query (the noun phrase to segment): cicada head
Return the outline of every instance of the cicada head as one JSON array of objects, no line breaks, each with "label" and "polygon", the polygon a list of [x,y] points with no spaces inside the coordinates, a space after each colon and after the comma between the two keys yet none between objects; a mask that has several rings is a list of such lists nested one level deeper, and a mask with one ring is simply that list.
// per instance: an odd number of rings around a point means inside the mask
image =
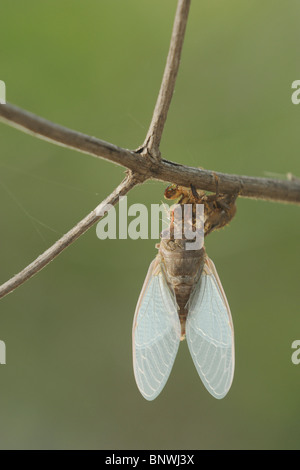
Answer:
[{"label": "cicada head", "polygon": [[175,184],[170,184],[166,189],[164,193],[165,198],[170,200],[179,199],[182,195],[182,187]]}]

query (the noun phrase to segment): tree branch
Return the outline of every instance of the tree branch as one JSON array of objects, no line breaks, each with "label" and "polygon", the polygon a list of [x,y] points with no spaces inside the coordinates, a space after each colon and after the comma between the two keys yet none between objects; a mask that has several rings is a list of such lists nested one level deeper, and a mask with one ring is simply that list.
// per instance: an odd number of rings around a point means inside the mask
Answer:
[{"label": "tree branch", "polygon": [[113,162],[130,170],[128,175],[122,183],[97,207],[51,247],[24,269],[0,287],[0,298],[6,295],[37,273],[94,224],[103,217],[103,208],[108,204],[115,205],[121,196],[125,195],[136,185],[148,179],[153,179],[170,182],[189,187],[192,183],[196,188],[215,192],[217,175],[219,193],[238,193],[239,196],[300,204],[300,180],[296,178],[291,178],[287,181],[225,174],[182,165],[160,158],[159,146],[173,93],[178,70],[190,4],[190,0],[178,0],[170,47],[162,82],[152,119],[144,144],[135,151],[127,150],[96,138],[75,131],[51,122],[10,104],[0,105],[0,118],[3,122],[41,139]]},{"label": "tree branch", "polygon": [[145,149],[150,156],[155,159],[160,159],[160,154],[159,147],[164,127],[175,86],[176,79],[179,67],[182,48],[191,0],[179,0],[177,6],[170,45],[168,56],[160,89],[150,126],[144,143],[142,147],[140,147],[139,151]]},{"label": "tree branch", "polygon": [[[7,103],[4,105],[0,105],[0,121],[7,124],[35,137],[48,141],[55,144],[82,152],[96,157],[100,157],[131,169],[133,161],[134,152],[120,148],[112,144],[76,131],[70,129],[42,118],[30,112],[21,109],[11,104]],[[140,163],[145,160],[141,155],[139,158]]]},{"label": "tree branch", "polygon": [[76,240],[105,215],[105,206],[109,204],[114,205],[119,201],[119,198],[125,195],[136,185],[142,182],[140,178],[130,173],[112,193],[100,204],[82,220],[41,255],[24,269],[5,283],[0,286],[0,299],[21,285],[40,271],[65,249]]},{"label": "tree branch", "polygon": [[56,144],[116,163],[132,171],[142,179],[154,179],[166,182],[170,182],[189,187],[192,183],[196,188],[215,192],[215,174],[218,178],[219,193],[239,193],[239,196],[244,197],[296,204],[300,204],[300,179],[281,180],[268,178],[261,178],[221,173],[187,166],[163,159],[159,161],[147,158],[138,152],[128,150],[82,133],[77,132],[44,119],[10,104],[0,105],[0,120],[27,133]]}]

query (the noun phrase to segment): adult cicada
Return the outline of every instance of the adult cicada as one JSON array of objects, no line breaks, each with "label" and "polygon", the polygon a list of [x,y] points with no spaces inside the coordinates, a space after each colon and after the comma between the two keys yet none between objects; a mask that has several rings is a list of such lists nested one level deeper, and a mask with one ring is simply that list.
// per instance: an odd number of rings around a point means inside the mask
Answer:
[{"label": "adult cicada", "polygon": [[[136,308],[133,325],[133,363],[136,382],[141,394],[148,400],[153,400],[159,395],[168,380],[178,349],[180,341],[186,338],[189,350],[200,378],[207,389],[215,398],[222,399],[231,388],[234,372],[234,332],[230,309],[214,264],[207,255],[204,246],[195,250],[186,250],[187,238],[174,238],[174,222],[171,214],[169,238],[161,238],[156,257],[150,265]],[[170,199],[177,199],[180,205],[190,204],[193,209],[197,204],[204,204],[204,236],[228,224],[235,214],[236,210],[235,201],[237,195],[207,195],[202,191],[200,195],[193,187],[189,189],[172,185],[165,190],[165,198]],[[192,224],[196,223],[194,209],[192,215]]]}]

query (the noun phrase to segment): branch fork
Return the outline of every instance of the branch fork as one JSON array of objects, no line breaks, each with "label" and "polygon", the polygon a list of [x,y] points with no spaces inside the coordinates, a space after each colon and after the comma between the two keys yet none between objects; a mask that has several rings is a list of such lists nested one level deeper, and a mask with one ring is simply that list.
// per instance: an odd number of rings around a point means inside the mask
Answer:
[{"label": "branch fork", "polygon": [[175,183],[181,186],[190,187],[214,192],[216,188],[216,180],[219,194],[239,194],[240,197],[244,197],[296,204],[300,205],[300,179],[290,175],[287,180],[281,180],[226,174],[182,165],[162,158],[160,151],[160,144],[175,86],[180,60],[191,0],[178,0],[170,46],[162,81],[152,118],[144,143],[134,151],[122,148],[94,137],[77,132],[44,119],[10,104],[0,104],[0,121],[5,123],[31,135],[74,150],[113,162],[127,169],[126,177],[114,191],[100,204],[75,226],[22,271],[0,286],[0,298],[8,294],[36,274],[93,225],[104,216],[99,209],[109,204],[114,205],[125,195],[137,185],[143,183],[149,179]]}]

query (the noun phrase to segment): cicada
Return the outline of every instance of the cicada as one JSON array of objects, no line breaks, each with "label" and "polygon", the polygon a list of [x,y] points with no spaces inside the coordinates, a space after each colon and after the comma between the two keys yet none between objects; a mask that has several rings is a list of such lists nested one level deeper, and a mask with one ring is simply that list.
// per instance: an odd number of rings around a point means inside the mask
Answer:
[{"label": "cicada", "polygon": [[[145,399],[152,400],[158,396],[166,384],[179,348],[180,341],[186,338],[189,350],[198,373],[206,389],[217,399],[224,398],[231,386],[234,373],[234,329],[229,305],[214,264],[207,255],[204,246],[197,250],[186,250],[187,239],[174,239],[171,230],[169,239],[162,238],[158,248],[158,254],[151,264],[138,300],[133,323],[133,363],[135,379],[138,387]],[[228,224],[235,214],[236,208],[235,203],[236,195],[207,195],[202,191],[200,195],[193,187],[190,189],[172,185],[165,190],[165,197],[169,199],[178,199],[178,204],[204,204],[204,236]]]}]

